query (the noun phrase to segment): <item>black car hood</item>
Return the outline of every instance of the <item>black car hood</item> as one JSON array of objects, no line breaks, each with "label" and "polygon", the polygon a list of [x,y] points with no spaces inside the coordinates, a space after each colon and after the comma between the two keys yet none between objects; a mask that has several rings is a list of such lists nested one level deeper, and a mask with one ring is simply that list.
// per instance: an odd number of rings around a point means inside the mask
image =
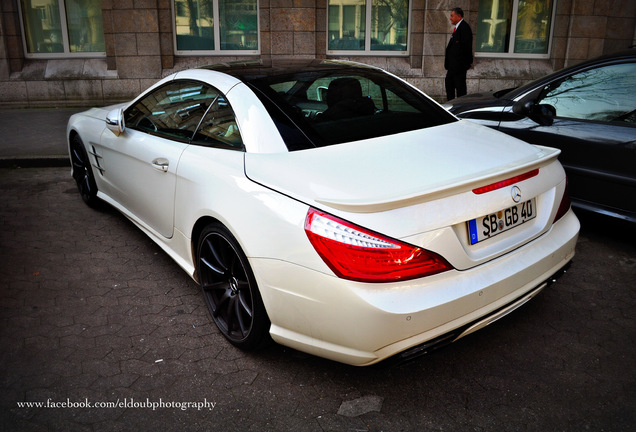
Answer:
[{"label": "black car hood", "polygon": [[478,108],[482,108],[499,107],[503,108],[513,102],[505,97],[505,96],[508,91],[490,91],[486,92],[475,93],[456,98],[445,103],[444,105],[448,110],[454,114],[457,114],[467,110]]}]

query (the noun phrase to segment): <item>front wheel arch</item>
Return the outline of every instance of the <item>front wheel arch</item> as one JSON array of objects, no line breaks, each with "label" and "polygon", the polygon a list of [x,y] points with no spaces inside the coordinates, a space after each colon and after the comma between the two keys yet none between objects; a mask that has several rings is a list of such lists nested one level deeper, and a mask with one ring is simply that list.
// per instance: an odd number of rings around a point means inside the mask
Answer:
[{"label": "front wheel arch", "polygon": [[90,161],[83,142],[78,133],[72,132],[69,137],[69,149],[70,159],[72,166],[72,176],[76,183],[80,195],[85,203],[91,207],[97,207],[100,201],[96,194],[98,190]]}]

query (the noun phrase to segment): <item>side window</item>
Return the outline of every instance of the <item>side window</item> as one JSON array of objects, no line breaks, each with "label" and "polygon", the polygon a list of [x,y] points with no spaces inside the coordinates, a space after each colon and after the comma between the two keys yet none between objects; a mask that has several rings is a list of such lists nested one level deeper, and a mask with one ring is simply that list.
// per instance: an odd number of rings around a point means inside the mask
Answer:
[{"label": "side window", "polygon": [[233,149],[244,150],[243,144],[234,113],[229,103],[223,95],[219,95],[203,119],[193,139],[193,143],[197,144],[226,147]]},{"label": "side window", "polygon": [[153,91],[124,112],[126,127],[173,139],[191,140],[197,127],[211,104],[218,98],[219,92],[212,88],[202,83],[191,81],[172,82]]},{"label": "side window", "polygon": [[539,103],[552,105],[556,110],[556,117],[606,122],[616,122],[636,124],[636,74],[636,63],[628,63],[601,67],[585,71],[567,78],[545,89],[543,96],[539,98]]}]

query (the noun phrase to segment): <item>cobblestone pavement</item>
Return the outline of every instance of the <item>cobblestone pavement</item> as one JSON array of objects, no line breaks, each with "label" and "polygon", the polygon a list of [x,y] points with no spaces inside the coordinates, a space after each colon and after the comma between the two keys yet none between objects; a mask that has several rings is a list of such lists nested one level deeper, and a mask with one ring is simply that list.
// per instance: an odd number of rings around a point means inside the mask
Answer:
[{"label": "cobblestone pavement", "polygon": [[[196,284],[154,244],[113,209],[92,210],[83,204],[66,168],[0,169],[0,381],[1,429],[5,431],[126,431],[139,430],[200,431],[636,431],[636,345],[635,301],[636,251],[632,229],[623,225],[612,230],[587,228],[607,222],[600,219],[585,220],[574,263],[566,275],[521,309],[488,327],[441,350],[397,367],[352,368],[274,345],[257,353],[246,354],[230,346],[212,325]],[[50,407],[25,406],[24,402],[45,404]]]}]

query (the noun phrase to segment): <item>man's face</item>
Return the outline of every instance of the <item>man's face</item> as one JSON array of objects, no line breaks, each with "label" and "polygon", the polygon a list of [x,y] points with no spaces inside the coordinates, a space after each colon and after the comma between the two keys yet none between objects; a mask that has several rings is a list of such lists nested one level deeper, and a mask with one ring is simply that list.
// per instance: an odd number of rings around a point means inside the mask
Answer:
[{"label": "man's face", "polygon": [[456,12],[451,11],[450,16],[450,21],[452,25],[456,25],[462,18],[460,15],[455,13]]}]

